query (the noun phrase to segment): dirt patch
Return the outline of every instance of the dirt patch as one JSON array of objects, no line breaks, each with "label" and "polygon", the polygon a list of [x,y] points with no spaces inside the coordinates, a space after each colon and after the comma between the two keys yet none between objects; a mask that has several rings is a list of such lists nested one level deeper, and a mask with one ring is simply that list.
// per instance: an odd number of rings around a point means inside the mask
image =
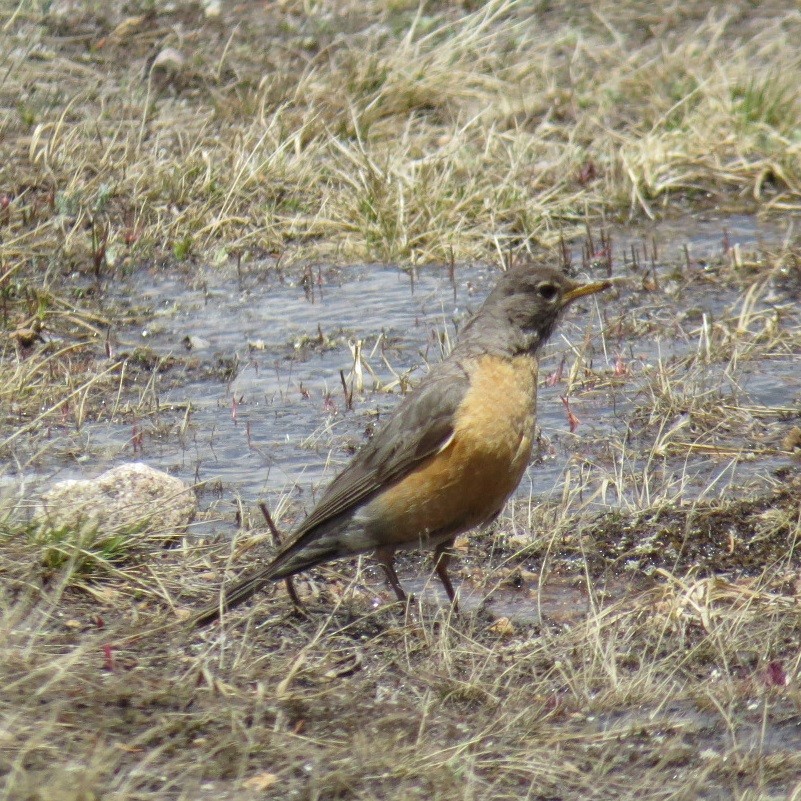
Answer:
[{"label": "dirt patch", "polygon": [[[300,615],[281,591],[260,596],[251,608],[228,616],[224,627],[188,633],[156,598],[134,590],[130,581],[63,590],[56,576],[35,592],[36,574],[4,562],[6,625],[2,660],[3,772],[7,798],[79,799],[102,788],[123,798],[258,797],[263,785],[281,796],[460,798],[465,784],[490,797],[588,797],[600,781],[606,794],[636,784],[639,794],[656,798],[654,782],[674,793],[695,789],[707,798],[725,798],[732,788],[763,792],[792,787],[798,773],[797,657],[799,647],[797,561],[791,546],[799,532],[800,487],[797,481],[768,497],[586,523],[576,538],[566,537],[539,559],[524,551],[506,559],[499,573],[481,574],[491,557],[481,546],[495,538],[475,539],[459,566],[469,582],[497,585],[506,603],[514,593],[521,614],[499,626],[497,616],[484,607],[455,616],[427,595],[407,609],[377,599],[390,597],[372,572],[352,574],[348,563],[313,573],[300,583],[308,609]],[[197,552],[171,548],[137,568],[177,599],[181,589],[200,599]],[[545,587],[572,574],[585,583],[586,599],[569,617],[559,618],[555,594],[533,614],[532,571],[538,571]],[[637,593],[609,592],[609,580],[637,559],[652,570]],[[745,569],[731,551],[729,533],[736,524],[735,542],[742,558],[745,536],[759,544],[760,569]],[[160,620],[167,622],[162,633],[149,631]],[[419,557],[409,557],[417,571],[423,570]]]}]

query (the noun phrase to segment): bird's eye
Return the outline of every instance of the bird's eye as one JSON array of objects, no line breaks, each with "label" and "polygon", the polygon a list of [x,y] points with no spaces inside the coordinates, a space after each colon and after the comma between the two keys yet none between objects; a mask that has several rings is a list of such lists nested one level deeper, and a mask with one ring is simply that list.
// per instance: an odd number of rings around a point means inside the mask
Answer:
[{"label": "bird's eye", "polygon": [[548,282],[542,282],[537,287],[537,291],[544,300],[551,302],[558,296],[558,289],[555,284]]}]

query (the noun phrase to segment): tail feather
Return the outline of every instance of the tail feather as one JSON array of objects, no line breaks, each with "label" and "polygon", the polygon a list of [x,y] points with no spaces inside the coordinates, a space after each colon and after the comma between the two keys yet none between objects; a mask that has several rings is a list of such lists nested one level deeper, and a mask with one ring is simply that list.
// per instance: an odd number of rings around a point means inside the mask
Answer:
[{"label": "tail feather", "polygon": [[232,609],[246,601],[272,581],[290,576],[296,573],[335,558],[339,555],[337,548],[329,547],[328,549],[290,546],[287,550],[281,553],[268,565],[237,581],[229,587],[223,589],[222,596],[218,601],[203,608],[190,619],[190,628],[200,627],[208,624],[219,618],[223,612]]},{"label": "tail feather", "polygon": [[273,578],[271,570],[272,564],[240,580],[230,587],[224,589],[221,599],[217,602],[206,606],[193,616],[190,622],[190,627],[194,628],[206,625],[219,618],[223,611],[231,609],[247,600],[270,582]]}]

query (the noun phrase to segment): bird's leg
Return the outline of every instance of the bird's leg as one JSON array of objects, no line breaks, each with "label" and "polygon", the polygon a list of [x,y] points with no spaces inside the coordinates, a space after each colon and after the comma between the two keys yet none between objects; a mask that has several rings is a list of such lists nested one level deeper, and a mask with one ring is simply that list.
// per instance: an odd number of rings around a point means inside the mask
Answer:
[{"label": "bird's leg", "polygon": [[406,602],[407,596],[400,582],[394,567],[394,548],[389,546],[377,548],[375,552],[375,557],[384,570],[388,583],[394,591],[399,602]]},{"label": "bird's leg", "polygon": [[298,595],[291,577],[286,577],[284,580],[286,589],[293,604],[298,611],[305,612],[305,608]]},{"label": "bird's leg", "polygon": [[[282,538],[273,520],[266,504],[262,502],[259,506],[271,532],[274,546],[279,548],[282,544]],[[286,589],[291,600],[296,609],[300,611],[306,611],[298,595],[291,576],[289,576],[284,579]]]},{"label": "bird's leg", "polygon": [[454,539],[450,539],[437,545],[434,552],[435,570],[448,595],[449,598],[453,605],[454,611],[458,611],[458,603],[455,596],[455,592],[447,570],[447,566],[451,557],[450,549],[454,543]]}]

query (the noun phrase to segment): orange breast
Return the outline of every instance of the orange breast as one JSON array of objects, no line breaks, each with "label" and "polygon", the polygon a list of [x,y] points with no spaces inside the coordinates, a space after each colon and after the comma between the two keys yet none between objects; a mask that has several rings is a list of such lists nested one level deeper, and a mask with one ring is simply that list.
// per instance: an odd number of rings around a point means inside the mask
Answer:
[{"label": "orange breast", "polygon": [[470,366],[471,386],[456,415],[454,435],[444,449],[430,457],[404,479],[369,503],[358,517],[368,522],[367,531],[383,544],[408,545],[424,544],[429,537],[441,540],[465,531],[490,519],[499,512],[506,500],[518,485],[529,462],[535,425],[537,364],[535,359],[527,356],[504,359],[485,356],[478,359]]}]

